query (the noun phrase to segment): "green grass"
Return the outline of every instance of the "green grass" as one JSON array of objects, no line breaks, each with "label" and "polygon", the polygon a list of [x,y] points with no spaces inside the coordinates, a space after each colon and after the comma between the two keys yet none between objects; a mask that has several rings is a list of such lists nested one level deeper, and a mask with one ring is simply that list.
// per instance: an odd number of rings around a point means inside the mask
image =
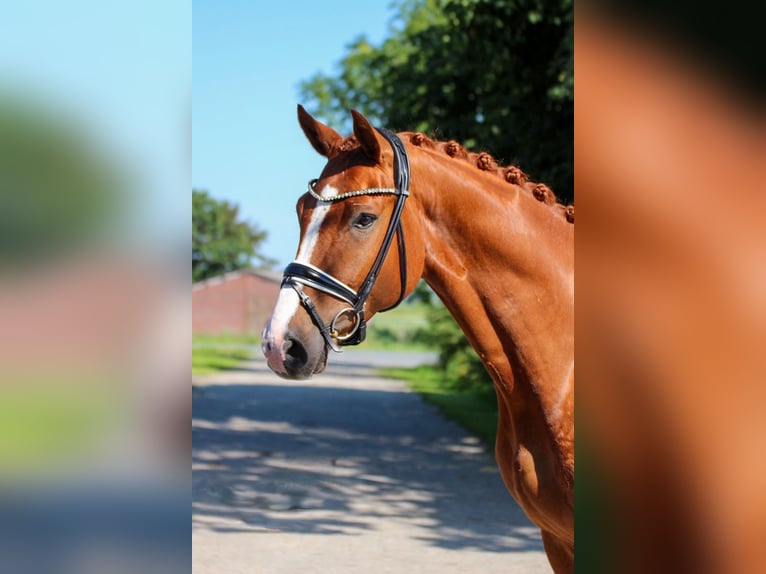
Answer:
[{"label": "green grass", "polygon": [[35,381],[25,385],[10,384],[0,389],[0,476],[36,469],[69,461],[78,456],[88,456],[113,427],[123,408],[123,400],[112,388],[102,384],[86,384],[62,379],[51,384]]},{"label": "green grass", "polygon": [[458,390],[452,388],[438,369],[431,366],[421,366],[413,369],[382,369],[381,373],[385,376],[405,381],[411,389],[419,394],[428,402],[437,406],[444,415],[481,439],[487,446],[490,453],[494,452],[495,439],[498,419],[496,397],[493,387],[478,391]]},{"label": "green grass", "polygon": [[203,334],[194,334],[192,342],[192,375],[203,375],[236,368],[243,361],[252,358],[254,352],[253,347],[260,345],[261,337],[257,335],[245,334],[222,333],[217,335]]},{"label": "green grass", "polygon": [[250,359],[254,352],[248,348],[239,348],[212,346],[192,347],[192,375],[203,375],[236,368],[242,361]]},{"label": "green grass", "polygon": [[430,349],[421,343],[413,340],[414,333],[428,324],[426,315],[428,307],[421,303],[405,303],[387,312],[376,314],[368,324],[367,337],[362,347],[369,350],[425,351]]}]

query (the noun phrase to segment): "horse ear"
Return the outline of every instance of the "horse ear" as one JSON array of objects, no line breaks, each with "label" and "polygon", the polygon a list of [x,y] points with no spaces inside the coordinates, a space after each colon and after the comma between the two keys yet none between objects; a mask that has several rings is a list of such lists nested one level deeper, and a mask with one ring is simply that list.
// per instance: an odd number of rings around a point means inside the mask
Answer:
[{"label": "horse ear", "polygon": [[343,139],[341,135],[333,129],[320,122],[308,113],[302,105],[298,104],[298,119],[301,127],[305,135],[316,151],[321,155],[328,158],[332,149],[339,141]]},{"label": "horse ear", "polygon": [[379,140],[378,142],[376,131],[366,118],[362,114],[355,110],[351,110],[353,121],[353,126],[354,134],[359,142],[365,154],[373,161],[378,162],[381,154]]}]

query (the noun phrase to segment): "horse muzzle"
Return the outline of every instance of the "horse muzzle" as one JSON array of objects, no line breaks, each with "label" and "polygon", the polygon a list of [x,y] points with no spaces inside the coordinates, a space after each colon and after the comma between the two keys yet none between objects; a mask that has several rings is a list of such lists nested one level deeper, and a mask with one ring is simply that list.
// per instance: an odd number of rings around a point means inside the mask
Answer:
[{"label": "horse muzzle", "polygon": [[289,330],[283,337],[274,337],[268,331],[263,335],[262,350],[270,369],[283,378],[294,380],[302,380],[324,371],[327,363],[327,349],[322,341],[306,341]]}]

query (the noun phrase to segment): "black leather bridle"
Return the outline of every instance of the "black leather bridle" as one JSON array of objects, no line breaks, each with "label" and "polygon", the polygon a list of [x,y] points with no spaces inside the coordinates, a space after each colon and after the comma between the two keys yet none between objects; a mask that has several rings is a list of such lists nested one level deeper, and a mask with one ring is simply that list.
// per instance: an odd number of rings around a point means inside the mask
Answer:
[{"label": "black leather bridle", "polygon": [[[376,257],[359,290],[355,291],[331,275],[312,265],[294,261],[287,265],[283,273],[282,286],[290,286],[296,291],[303,306],[331,349],[341,353],[340,346],[357,345],[366,338],[366,326],[364,305],[372,290],[388,253],[395,234],[398,242],[401,287],[400,296],[396,303],[383,311],[396,307],[405,297],[407,285],[407,275],[406,252],[401,217],[405,201],[409,194],[410,169],[407,152],[399,137],[385,128],[377,128],[378,132],[389,142],[393,150],[395,188],[373,188],[349,192],[330,197],[323,197],[315,192],[316,179],[309,182],[309,193],[319,202],[334,202],[362,195],[392,194],[397,198],[383,241]],[[302,286],[308,286],[347,302],[350,306],[340,310],[329,324],[324,323],[311,299],[303,290]],[[351,326],[348,331],[341,332],[339,324],[350,321]]]}]

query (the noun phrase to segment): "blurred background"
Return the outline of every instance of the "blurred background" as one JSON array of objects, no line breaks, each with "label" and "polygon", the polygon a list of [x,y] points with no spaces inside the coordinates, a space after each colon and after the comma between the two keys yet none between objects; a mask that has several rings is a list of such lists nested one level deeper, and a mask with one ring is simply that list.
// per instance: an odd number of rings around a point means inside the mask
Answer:
[{"label": "blurred background", "polygon": [[576,16],[575,181],[578,195],[576,349],[581,375],[577,393],[578,462],[576,499],[578,566],[592,572],[759,572],[766,563],[766,475],[762,453],[766,443],[764,343],[766,339],[765,210],[766,133],[764,129],[764,52],[756,47],[760,25],[746,2],[727,6],[622,2],[585,4]]},{"label": "blurred background", "polygon": [[186,263],[190,216],[191,6],[184,2],[31,2],[3,6],[0,40],[0,550],[4,570],[16,572],[108,572],[188,570],[189,435],[190,399],[188,376],[190,304]]}]

